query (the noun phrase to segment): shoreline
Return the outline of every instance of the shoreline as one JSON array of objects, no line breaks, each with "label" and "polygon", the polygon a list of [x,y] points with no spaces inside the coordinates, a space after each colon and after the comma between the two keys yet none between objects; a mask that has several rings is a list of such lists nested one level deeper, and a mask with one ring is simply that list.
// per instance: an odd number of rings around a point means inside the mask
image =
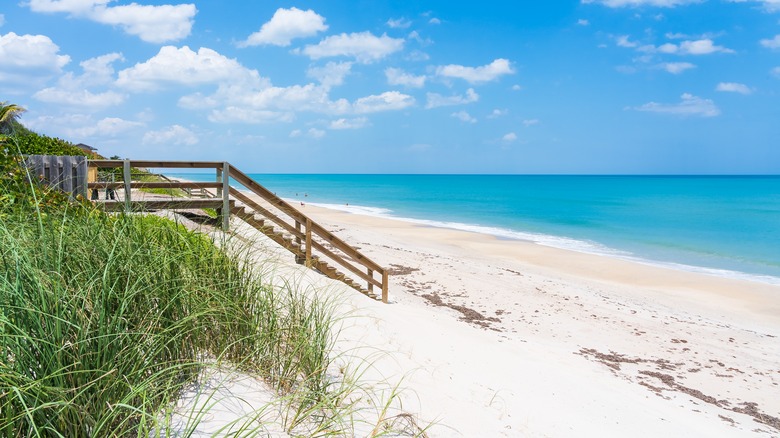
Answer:
[{"label": "shoreline", "polygon": [[463,249],[474,249],[493,253],[500,258],[515,258],[530,266],[534,266],[549,275],[589,281],[612,283],[622,286],[669,290],[685,294],[695,293],[695,289],[705,289],[722,297],[754,304],[750,307],[757,312],[771,314],[780,322],[780,285],[741,278],[734,278],[674,268],[657,263],[612,256],[605,254],[597,254],[546,245],[531,241],[504,238],[484,233],[417,223],[392,217],[363,215],[331,208],[316,204],[306,203],[303,211],[307,214],[313,213],[313,218],[322,217],[328,223],[381,226],[391,229],[428,229],[430,233],[437,234],[433,239],[450,240],[450,245]]},{"label": "shoreline", "polygon": [[[567,251],[601,257],[606,257],[649,266],[733,280],[745,281],[776,286],[780,286],[780,277],[770,275],[750,273],[736,270],[693,265],[679,262],[656,260],[640,256],[630,252],[610,247],[597,242],[579,240],[568,237],[520,231],[480,225],[392,216],[388,214],[392,210],[376,207],[354,206],[343,206],[335,204],[315,203],[304,203],[309,206],[351,214],[387,219],[423,226],[446,229],[489,236],[496,239],[514,242],[520,242]],[[288,198],[284,199],[295,206],[301,200]]]}]

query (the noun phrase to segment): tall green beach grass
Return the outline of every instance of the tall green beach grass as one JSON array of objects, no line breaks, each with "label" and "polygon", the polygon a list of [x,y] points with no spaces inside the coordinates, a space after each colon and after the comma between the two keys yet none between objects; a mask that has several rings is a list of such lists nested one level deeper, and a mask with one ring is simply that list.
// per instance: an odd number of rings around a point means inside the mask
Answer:
[{"label": "tall green beach grass", "polygon": [[243,262],[219,249],[208,238],[160,217],[127,215],[112,217],[84,210],[41,213],[23,209],[4,213],[0,226],[0,436],[108,436],[145,434],[165,428],[165,409],[176,401],[185,385],[193,381],[207,360],[225,361],[252,372],[272,383],[281,395],[294,389],[314,405],[325,396],[325,372],[328,366],[329,313],[319,302],[306,299],[294,291],[278,290],[264,284]]}]

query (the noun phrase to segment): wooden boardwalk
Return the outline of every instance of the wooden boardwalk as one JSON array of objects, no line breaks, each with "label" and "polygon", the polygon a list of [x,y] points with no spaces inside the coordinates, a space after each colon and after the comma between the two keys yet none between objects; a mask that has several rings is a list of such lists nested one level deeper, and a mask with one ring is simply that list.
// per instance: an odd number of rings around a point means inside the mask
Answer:
[{"label": "wooden boardwalk", "polygon": [[[142,161],[138,160],[88,160],[87,166],[99,169],[122,168],[122,182],[89,182],[86,187],[91,190],[115,190],[120,200],[97,200],[108,212],[124,211],[128,212],[167,209],[212,208],[217,210],[223,230],[229,231],[231,215],[249,224],[292,253],[296,261],[329,277],[341,281],[371,298],[388,302],[388,271],[289,204],[227,162]],[[132,181],[132,168],[215,169],[214,182],[184,182],[172,180],[154,182]],[[186,197],[168,200],[132,200],[132,189],[180,189],[190,194],[197,193],[200,198]]]}]

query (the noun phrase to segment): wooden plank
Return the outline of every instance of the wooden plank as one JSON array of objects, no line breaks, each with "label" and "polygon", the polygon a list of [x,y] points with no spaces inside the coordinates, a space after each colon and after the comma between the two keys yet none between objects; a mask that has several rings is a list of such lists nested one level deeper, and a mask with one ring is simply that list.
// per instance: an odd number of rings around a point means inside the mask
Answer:
[{"label": "wooden plank", "polygon": [[223,170],[222,179],[222,193],[223,205],[221,213],[222,213],[222,230],[225,232],[229,231],[230,209],[230,196],[229,173],[230,166],[228,162],[224,162],[222,169]]},{"label": "wooden plank", "polygon": [[[131,188],[164,188],[201,189],[222,187],[222,183],[212,182],[153,182],[135,181],[137,182],[131,182]],[[97,189],[111,188],[116,189],[124,187],[124,182],[93,182],[88,184],[88,188],[99,188]]]},{"label": "wooden plank", "polygon": [[311,263],[312,257],[312,245],[311,224],[311,220],[307,218],[306,222],[305,243],[305,261],[308,267]]},{"label": "wooden plank", "polygon": [[76,176],[75,194],[83,196],[85,198],[87,198],[87,182],[89,175],[87,164],[87,157],[78,157],[77,161]]},{"label": "wooden plank", "polygon": [[[135,160],[129,160],[131,167],[156,168],[222,168],[223,162],[191,161],[157,161]],[[89,160],[89,166],[101,168],[113,168],[122,167],[125,160]]]},{"label": "wooden plank", "polygon": [[60,180],[59,161],[57,156],[44,156],[44,166],[48,168],[47,183],[50,187],[59,188]]},{"label": "wooden plank", "polygon": [[60,157],[61,173],[62,177],[61,181],[61,185],[62,190],[69,195],[73,195],[73,185],[72,170],[74,166],[72,158],[73,157],[67,156]]},{"label": "wooden plank", "polygon": [[132,211],[131,198],[131,168],[129,160],[123,160],[123,176],[124,190],[125,194],[124,197],[126,208],[126,212]]},{"label": "wooden plank", "polygon": [[[143,211],[167,209],[173,210],[178,209],[209,208],[221,208],[223,204],[222,199],[188,199],[184,200],[165,200],[143,201],[131,201],[130,206],[132,211]],[[103,202],[97,202],[94,204],[108,212],[114,212],[123,211],[125,204],[123,201],[107,201]],[[235,201],[231,201],[231,206],[233,206]]]},{"label": "wooden plank", "polygon": [[383,303],[387,304],[388,302],[388,293],[389,283],[388,272],[385,270],[383,270],[382,275],[382,292],[381,299]]}]

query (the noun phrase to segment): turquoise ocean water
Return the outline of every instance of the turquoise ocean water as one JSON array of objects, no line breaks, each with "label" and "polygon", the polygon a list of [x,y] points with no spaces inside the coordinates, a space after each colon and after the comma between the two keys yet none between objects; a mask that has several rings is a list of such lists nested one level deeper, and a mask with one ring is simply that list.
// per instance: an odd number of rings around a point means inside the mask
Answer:
[{"label": "turquoise ocean water", "polygon": [[[253,178],[282,197],[366,214],[395,217],[424,224],[482,232],[508,239],[521,239],[562,248],[631,259],[683,269],[780,284],[780,176],[560,176],[496,175],[287,175],[251,174]],[[185,179],[211,179],[203,174],[180,174]]]}]

